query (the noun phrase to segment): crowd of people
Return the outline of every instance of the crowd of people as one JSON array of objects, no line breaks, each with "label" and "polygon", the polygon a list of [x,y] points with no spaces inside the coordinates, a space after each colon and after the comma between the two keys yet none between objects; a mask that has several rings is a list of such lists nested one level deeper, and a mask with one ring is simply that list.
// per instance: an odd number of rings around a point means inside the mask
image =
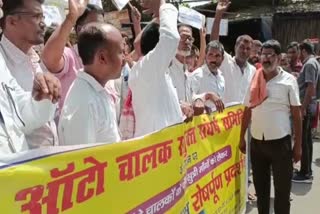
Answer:
[{"label": "crowd of people", "polygon": [[[135,36],[133,44],[128,36],[104,20],[104,10],[85,1],[69,0],[69,10],[63,23],[46,29],[42,7],[44,0],[0,0],[1,10],[1,27],[2,31],[0,45],[1,86],[0,91],[0,157],[33,149],[54,146],[102,143],[112,143],[146,135],[172,125],[188,121],[194,116],[215,111],[223,111],[226,105],[232,103],[240,103],[245,105],[239,144],[239,150],[251,157],[253,181],[256,191],[259,214],[269,213],[271,170],[273,176],[275,191],[275,214],[290,214],[290,191],[292,182],[312,183],[312,129],[318,121],[319,63],[315,55],[313,44],[309,41],[293,42],[283,51],[279,42],[275,40],[262,41],[254,40],[248,35],[240,35],[235,42],[234,57],[226,52],[223,45],[219,40],[220,23],[231,2],[227,0],[218,1],[209,42],[206,38],[206,30],[200,29],[200,50],[194,45],[193,28],[185,23],[178,23],[178,9],[162,0],[141,1],[141,6],[153,14],[153,19],[145,28],[141,29],[141,14],[134,6],[131,13]],[[68,39],[73,30],[77,36],[77,43],[72,45]],[[301,160],[300,170],[293,168],[293,162],[297,163]]]}]

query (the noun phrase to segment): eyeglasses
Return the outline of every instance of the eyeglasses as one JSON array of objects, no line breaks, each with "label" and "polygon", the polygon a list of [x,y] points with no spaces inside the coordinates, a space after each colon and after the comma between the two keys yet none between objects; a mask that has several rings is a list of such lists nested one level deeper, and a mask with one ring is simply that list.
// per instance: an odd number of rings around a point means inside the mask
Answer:
[{"label": "eyeglasses", "polygon": [[266,53],[262,53],[261,56],[261,58],[270,58],[275,56],[277,54],[274,53],[270,54],[272,53],[264,54]]},{"label": "eyeglasses", "polygon": [[36,12],[20,11],[15,11],[9,14],[10,15],[19,15],[30,16],[30,17],[35,19],[36,21],[41,22],[39,21],[44,21],[45,17],[43,13],[42,12],[36,13]]},{"label": "eyeglasses", "polygon": [[181,41],[185,42],[188,41],[192,43],[194,42],[194,38],[190,36],[182,35],[181,36]]}]

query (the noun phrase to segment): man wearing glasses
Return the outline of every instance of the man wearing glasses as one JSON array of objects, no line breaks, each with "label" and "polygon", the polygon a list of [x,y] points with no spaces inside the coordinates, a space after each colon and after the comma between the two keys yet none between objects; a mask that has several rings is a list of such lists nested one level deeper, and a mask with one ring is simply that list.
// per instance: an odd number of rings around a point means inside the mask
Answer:
[{"label": "man wearing glasses", "polygon": [[[30,90],[32,93],[24,91],[18,84],[15,78],[13,78],[6,64],[11,64],[11,60],[15,60],[23,62],[21,58],[17,57],[11,59],[7,59],[3,50],[2,49],[0,57],[0,74],[1,78],[0,85],[0,157],[1,159],[13,153],[21,152],[29,149],[29,146],[26,141],[25,135],[40,127],[48,121],[53,119],[56,107],[55,103],[59,100],[61,87],[59,80],[49,73],[38,72],[34,74],[34,80],[31,80],[31,86]],[[2,0],[0,0],[0,18],[2,18],[4,14],[9,14],[3,12],[1,8],[3,4]],[[9,19],[12,23],[16,24],[16,19]],[[15,4],[18,2],[10,0],[11,3]],[[5,9],[9,9],[7,4]],[[5,22],[6,27],[8,27],[7,22]],[[9,1],[5,1],[4,3],[8,3]],[[21,42],[20,45],[25,44]]]},{"label": "man wearing glasses", "polygon": [[[3,10],[4,16],[2,19],[2,23],[3,33],[0,44],[0,50],[12,75],[23,90],[30,92],[32,91],[34,77],[39,73],[46,71],[46,67],[40,64],[40,59],[32,47],[43,43],[44,41],[45,26],[42,6],[43,0],[3,0]],[[57,133],[55,123],[52,121],[26,135],[26,138],[30,148],[36,148],[44,146],[57,145],[58,143]]]},{"label": "man wearing glasses", "polygon": [[178,31],[180,35],[180,40],[176,56],[175,57],[172,61],[170,66],[169,67],[169,74],[172,80],[174,86],[177,92],[179,101],[190,102],[192,101],[192,98],[190,82],[187,76],[186,57],[190,55],[192,47],[194,40],[192,33],[192,29],[190,26],[183,24],[179,24],[178,27]]},{"label": "man wearing glasses", "polygon": [[[279,65],[281,57],[281,48],[279,42],[275,40],[269,40],[263,44],[261,57],[263,69],[257,71],[257,75],[262,75],[265,80],[266,84],[262,90],[267,90],[267,97],[257,102],[253,101],[255,92],[251,87],[246,94],[244,103],[246,107],[243,115],[239,149],[240,147],[241,152],[246,153],[246,146],[245,133],[248,127],[249,122],[251,121],[251,126],[250,130],[252,135],[250,152],[253,175],[253,179],[257,196],[257,202],[259,214],[269,213],[270,205],[271,169],[272,171],[275,191],[274,208],[275,213],[290,214],[290,200],[291,180],[293,172],[292,161],[297,162],[301,159],[301,141],[302,121],[300,109],[299,89],[296,79],[290,74],[284,71]],[[293,136],[294,148],[291,147],[291,137]],[[290,117],[292,117],[293,132],[292,134]]]}]

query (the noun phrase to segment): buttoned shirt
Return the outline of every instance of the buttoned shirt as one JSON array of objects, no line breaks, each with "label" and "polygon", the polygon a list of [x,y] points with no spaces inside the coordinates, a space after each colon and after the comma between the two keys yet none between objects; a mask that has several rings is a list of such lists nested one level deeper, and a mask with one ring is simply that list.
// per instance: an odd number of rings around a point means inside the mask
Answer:
[{"label": "buttoned shirt", "polygon": [[169,67],[169,74],[172,80],[173,85],[177,92],[179,101],[190,102],[192,101],[192,97],[191,84],[189,75],[187,75],[188,70],[187,72],[186,66],[182,63],[175,57],[174,57]]},{"label": "buttoned shirt", "polygon": [[155,48],[151,51],[133,66],[129,76],[129,87],[132,91],[132,104],[136,121],[135,137],[142,136],[149,133],[157,131],[164,128],[183,121],[183,117],[178,98],[177,93],[173,85],[172,80],[169,74],[169,66],[176,53],[180,38],[177,28],[177,19],[178,11],[172,4],[166,4],[160,7],[160,38],[158,43]]},{"label": "buttoned shirt", "polygon": [[225,80],[225,91],[223,99],[224,103],[228,103],[235,102],[243,103],[246,94],[249,88],[251,81],[256,70],[255,67],[246,62],[245,66],[243,69],[238,66],[234,57],[225,52],[224,55],[224,59],[220,67],[220,69]]},{"label": "buttoned shirt", "polygon": [[[279,74],[267,82],[267,91],[268,97],[263,103],[252,109],[251,123],[251,133],[254,138],[260,140],[273,140],[280,139],[288,135],[291,135],[290,106],[300,106],[299,91],[298,85],[296,80],[294,76],[284,71],[283,69],[279,67]],[[250,92],[249,90],[245,98],[245,105],[249,107],[250,96]]]},{"label": "buttoned shirt", "polygon": [[[46,68],[42,65],[40,65],[40,59],[36,52],[31,48],[27,55],[23,52],[12,43],[11,44],[10,40],[3,35],[1,41],[1,46],[0,50],[5,59],[7,65],[12,75],[16,80],[21,87],[26,91],[31,92],[33,87],[33,83],[34,73],[46,71]],[[58,145],[57,131],[55,123],[51,121],[30,133],[25,135],[30,148],[36,148],[46,146]]]},{"label": "buttoned shirt", "polygon": [[60,117],[58,130],[60,143],[62,145],[73,145],[99,143],[111,143],[120,141],[120,139],[117,122],[114,97],[107,92],[91,75],[83,71],[79,71],[76,78],[67,95]]},{"label": "buttoned shirt", "polygon": [[0,160],[5,157],[13,153],[25,151],[29,149],[25,136],[27,134],[40,127],[48,121],[53,119],[56,106],[46,99],[38,102],[33,99],[30,92],[24,91],[13,77],[7,67],[1,52],[0,55],[0,111],[2,116],[2,120],[0,123]]},{"label": "buttoned shirt", "polygon": [[[210,71],[206,63],[201,67],[200,67],[194,71],[192,76],[191,77],[191,89],[193,93],[193,97],[195,95],[201,95],[208,92],[212,92],[216,94],[221,98],[223,98],[225,85],[224,77],[222,75],[220,70],[219,69],[214,73]],[[206,101],[205,105],[211,108],[215,108],[214,104],[210,101]]]}]

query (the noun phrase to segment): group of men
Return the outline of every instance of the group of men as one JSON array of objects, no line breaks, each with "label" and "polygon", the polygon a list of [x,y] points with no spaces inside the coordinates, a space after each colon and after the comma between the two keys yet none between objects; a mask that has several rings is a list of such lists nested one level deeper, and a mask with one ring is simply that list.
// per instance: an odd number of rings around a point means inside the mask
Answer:
[{"label": "group of men", "polygon": [[[281,67],[281,46],[275,39],[262,43],[246,35],[239,36],[235,44],[234,57],[227,53],[219,40],[220,21],[230,4],[229,0],[218,1],[209,44],[205,40],[205,30],[201,32],[200,57],[191,57],[194,39],[191,26],[182,23],[177,24],[178,11],[176,7],[161,0],[142,1],[141,6],[154,14],[154,19],[142,30],[139,23],[141,16],[135,7],[132,12],[136,36],[133,50],[118,29],[104,22],[104,13],[102,9],[85,1],[69,0],[69,12],[61,25],[57,26],[48,40],[44,41],[45,26],[42,8],[43,0],[0,0],[2,11],[1,25],[2,31],[0,46],[1,85],[0,90],[0,158],[10,154],[37,148],[49,146],[119,142],[124,139],[143,136],[175,124],[181,123],[196,115],[217,110],[222,112],[226,103],[243,103],[246,107],[244,113],[239,146],[241,152],[246,153],[250,151],[254,184],[257,193],[259,214],[269,213],[270,187],[270,175],[272,169],[275,189],[275,212],[282,214],[290,213],[290,200],[291,180],[294,173],[293,182],[304,182],[312,180],[311,160],[312,152],[311,122],[316,108],[316,90],[320,66],[314,56],[313,46],[309,42],[293,43],[287,48],[291,61],[288,67]],[[74,28],[77,36],[77,45],[67,47],[69,35]],[[299,162],[302,154],[301,170],[293,172],[293,162]],[[39,55],[35,52],[34,47],[41,44],[45,45]],[[247,135],[251,136],[251,143],[245,141]]]}]

